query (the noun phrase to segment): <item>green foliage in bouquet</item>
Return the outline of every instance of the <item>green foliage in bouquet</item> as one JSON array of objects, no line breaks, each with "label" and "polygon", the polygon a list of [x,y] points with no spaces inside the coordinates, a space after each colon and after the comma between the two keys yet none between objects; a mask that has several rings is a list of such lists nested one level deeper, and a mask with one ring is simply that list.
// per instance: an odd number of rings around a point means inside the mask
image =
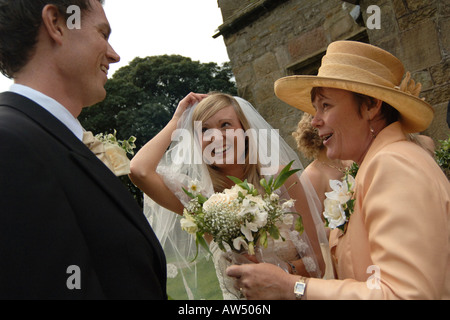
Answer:
[{"label": "green foliage in bouquet", "polygon": [[111,143],[111,144],[120,146],[127,154],[134,155],[134,150],[136,147],[135,143],[136,141],[136,137],[132,136],[129,139],[125,140],[118,140],[117,137],[117,132],[114,128],[114,133],[104,133],[106,134],[101,133],[97,135],[96,134],[96,138],[103,142]]}]

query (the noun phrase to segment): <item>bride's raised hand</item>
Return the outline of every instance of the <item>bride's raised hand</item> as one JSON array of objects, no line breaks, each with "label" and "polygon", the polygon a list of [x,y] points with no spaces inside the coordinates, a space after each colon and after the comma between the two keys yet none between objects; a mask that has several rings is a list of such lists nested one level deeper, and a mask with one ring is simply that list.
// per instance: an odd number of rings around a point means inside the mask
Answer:
[{"label": "bride's raised hand", "polygon": [[137,153],[132,160],[130,166],[131,172],[130,177],[133,183],[160,205],[172,211],[182,215],[184,207],[178,199],[166,185],[162,178],[156,171],[157,167],[170,144],[173,131],[176,130],[178,121],[184,112],[190,107],[207,97],[208,95],[204,94],[190,93],[180,101],[171,121]]},{"label": "bride's raised hand", "polygon": [[182,115],[185,111],[197,103],[201,102],[204,98],[208,97],[208,95],[206,94],[200,94],[191,92],[179,102],[178,106],[173,116],[173,119],[178,120]]}]

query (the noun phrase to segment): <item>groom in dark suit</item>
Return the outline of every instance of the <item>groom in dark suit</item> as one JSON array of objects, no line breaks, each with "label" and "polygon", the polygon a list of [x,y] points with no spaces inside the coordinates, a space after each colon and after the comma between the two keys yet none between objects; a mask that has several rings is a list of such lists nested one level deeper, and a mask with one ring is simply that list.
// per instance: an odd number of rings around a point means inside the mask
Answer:
[{"label": "groom in dark suit", "polygon": [[[106,166],[82,143],[83,131],[77,119],[83,107],[92,105],[104,99],[106,94],[104,87],[109,66],[121,59],[107,42],[111,30],[100,0],[0,0],[0,68],[2,73],[14,79],[11,91],[0,94],[0,299],[166,299],[166,261],[159,242],[133,198]],[[81,11],[79,27],[74,28],[68,8],[73,5]]]}]

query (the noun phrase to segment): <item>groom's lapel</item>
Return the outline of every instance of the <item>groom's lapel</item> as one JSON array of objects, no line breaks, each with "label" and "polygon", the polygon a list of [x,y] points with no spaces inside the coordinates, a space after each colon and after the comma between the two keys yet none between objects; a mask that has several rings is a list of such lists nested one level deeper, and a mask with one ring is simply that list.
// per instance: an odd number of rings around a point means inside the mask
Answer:
[{"label": "groom's lapel", "polygon": [[149,234],[147,222],[144,216],[136,214],[136,212],[143,212],[139,207],[130,194],[126,194],[127,191],[118,178],[82,143],[68,128],[52,115],[34,102],[20,95],[10,92],[4,92],[0,94],[0,105],[8,106],[20,111],[37,123],[47,132],[57,140],[68,148],[71,155],[75,162],[90,176],[101,187],[122,210],[146,236],[149,240],[153,240]]},{"label": "groom's lapel", "polygon": [[21,112],[38,124],[49,134],[61,143],[65,145],[68,149],[81,155],[88,156],[89,149],[82,143],[76,137],[66,126],[45,109],[26,97],[10,92],[0,93],[0,105],[8,106]]}]

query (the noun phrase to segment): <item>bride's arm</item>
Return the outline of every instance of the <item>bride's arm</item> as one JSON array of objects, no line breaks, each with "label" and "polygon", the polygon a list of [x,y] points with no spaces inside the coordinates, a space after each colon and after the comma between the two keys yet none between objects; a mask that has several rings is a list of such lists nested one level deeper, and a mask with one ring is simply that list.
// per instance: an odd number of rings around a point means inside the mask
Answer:
[{"label": "bride's arm", "polygon": [[208,96],[203,94],[190,93],[180,102],[172,118],[166,126],[138,152],[131,161],[130,168],[130,178],[134,184],[157,203],[162,206],[172,211],[182,215],[183,211],[183,205],[168,187],[167,187],[162,178],[156,171],[158,165],[171,142],[172,133],[176,130],[178,121],[182,115],[188,108]]}]

